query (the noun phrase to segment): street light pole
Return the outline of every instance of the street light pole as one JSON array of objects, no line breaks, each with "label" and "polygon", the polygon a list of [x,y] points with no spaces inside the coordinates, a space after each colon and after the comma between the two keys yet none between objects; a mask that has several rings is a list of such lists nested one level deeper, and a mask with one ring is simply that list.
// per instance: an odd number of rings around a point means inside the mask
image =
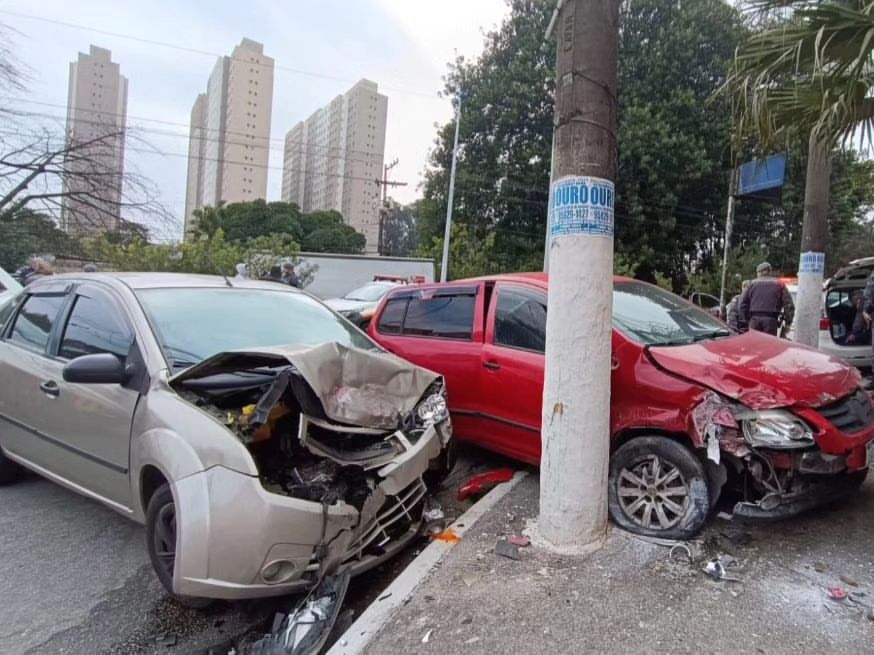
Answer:
[{"label": "street light pole", "polygon": [[610,417],[614,204],[614,184],[617,168],[616,122],[617,118],[618,0],[565,0],[560,6],[554,25],[557,39],[554,178],[550,186],[549,282],[542,423],[542,448],[540,482],[540,513],[536,529],[545,546],[560,550],[580,551],[599,543],[606,532]]},{"label": "street light pole", "polygon": [[724,241],[724,249],[722,265],[719,304],[720,315],[724,319],[726,315],[725,308],[725,295],[727,280],[727,269],[728,259],[730,252],[730,244],[732,235],[735,209],[736,180],[737,171],[735,166],[731,173],[729,185],[729,190]]},{"label": "street light pole", "polygon": [[456,112],[456,119],[454,141],[448,194],[442,258],[441,273],[441,282],[446,282],[448,278],[448,266],[450,242],[455,180],[461,111],[461,97],[459,94]]}]

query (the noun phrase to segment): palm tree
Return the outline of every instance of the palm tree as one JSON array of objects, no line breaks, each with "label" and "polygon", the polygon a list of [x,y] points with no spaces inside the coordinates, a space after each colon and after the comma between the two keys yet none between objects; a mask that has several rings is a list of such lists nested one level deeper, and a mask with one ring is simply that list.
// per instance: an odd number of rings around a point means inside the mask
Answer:
[{"label": "palm tree", "polygon": [[[827,2],[780,0],[754,0],[751,6],[764,12],[764,20],[772,24],[750,35],[737,51],[730,75],[720,92],[731,94],[738,140],[754,135],[764,151],[772,148],[793,133],[809,139],[809,147],[801,253],[824,253],[828,211],[832,148],[860,136],[860,145],[871,142],[874,119],[874,99],[869,96],[874,70],[872,59],[874,44],[874,3],[860,0],[834,0]],[[795,331],[796,340],[813,346],[817,345],[821,296],[822,270],[813,265],[813,271],[800,275]]]}]

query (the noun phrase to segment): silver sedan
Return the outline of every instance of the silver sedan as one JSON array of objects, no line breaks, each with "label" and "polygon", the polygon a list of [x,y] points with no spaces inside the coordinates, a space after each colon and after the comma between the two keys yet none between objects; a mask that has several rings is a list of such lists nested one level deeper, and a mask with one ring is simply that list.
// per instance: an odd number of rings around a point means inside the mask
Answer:
[{"label": "silver sedan", "polygon": [[347,567],[354,575],[377,565],[403,548],[419,531],[427,489],[423,477],[438,476],[448,468],[451,431],[442,378],[383,351],[359,330],[307,294],[280,285],[203,276],[131,273],[48,277],[26,288],[0,315],[0,484],[13,482],[23,466],[145,524],[148,551],[158,577],[169,592],[186,603],[199,604],[206,598],[237,598],[285,594],[307,589],[326,575]]}]

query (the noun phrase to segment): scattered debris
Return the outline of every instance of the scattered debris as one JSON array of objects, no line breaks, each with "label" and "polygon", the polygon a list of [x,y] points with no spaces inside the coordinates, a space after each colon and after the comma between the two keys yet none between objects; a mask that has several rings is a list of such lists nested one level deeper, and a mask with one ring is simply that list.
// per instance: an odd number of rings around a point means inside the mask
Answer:
[{"label": "scattered debris", "polygon": [[429,629],[422,638],[421,643],[426,644],[424,643],[429,643],[431,635],[432,635],[433,631],[433,629]]},{"label": "scattered debris", "polygon": [[847,591],[841,588],[837,587],[832,587],[827,590],[829,596],[832,600],[839,601],[843,601],[847,599],[848,595]]},{"label": "scattered debris", "polygon": [[435,540],[442,541],[450,543],[455,543],[459,542],[461,538],[450,528],[436,534],[432,535],[432,539]]},{"label": "scattered debris", "polygon": [[734,516],[733,514],[727,512],[721,511],[717,513],[717,518],[727,521],[729,521],[733,520]]},{"label": "scattered debris", "polygon": [[465,617],[461,622],[462,625],[468,625],[472,623],[473,621],[472,617]]},{"label": "scattered debris", "polygon": [[751,533],[738,530],[731,530],[733,531],[721,532],[720,535],[729,541],[733,546],[747,546],[753,539]]},{"label": "scattered debris", "polygon": [[497,484],[510,481],[513,476],[513,470],[509,468],[499,468],[472,476],[460,486],[457,495],[457,499],[460,503],[470,496],[474,496],[482,494],[489,490]]},{"label": "scattered debris", "polygon": [[513,560],[520,560],[521,556],[519,552],[519,547],[502,539],[496,542],[494,550],[495,554]]},{"label": "scattered debris", "polygon": [[716,558],[707,562],[703,570],[710,577],[715,580],[720,580],[734,582],[741,582],[740,578],[728,574],[726,570],[726,566],[721,558]]},{"label": "scattered debris", "polygon": [[516,535],[513,535],[508,538],[509,543],[516,546],[521,547],[528,547],[530,544],[530,540],[528,537]]},{"label": "scattered debris", "polygon": [[827,570],[827,566],[824,562],[818,561],[814,563],[814,570],[820,573],[822,573],[826,571]]},{"label": "scattered debris", "polygon": [[156,643],[160,646],[170,647],[176,645],[178,640],[177,634],[170,633],[159,635],[156,639]]},{"label": "scattered debris", "polygon": [[480,637],[474,637],[467,639],[465,642],[466,645],[470,645],[476,643],[480,640]]},{"label": "scattered debris", "polygon": [[842,574],[843,575],[839,575],[839,579],[845,584],[851,587],[858,587],[858,582],[855,580],[847,576]]},{"label": "scattered debris", "polygon": [[675,552],[680,552],[685,551],[686,557],[690,565],[693,561],[693,558],[691,550],[687,544],[679,543],[672,546],[669,552],[669,559],[673,560]]},{"label": "scattered debris", "polygon": [[446,526],[446,516],[443,509],[433,498],[429,496],[426,501],[422,514],[424,525],[424,534],[433,535],[444,531]]},{"label": "scattered debris", "polygon": [[392,596],[392,593],[390,592],[383,595],[378,598],[378,601],[382,601]]},{"label": "scattered debris", "polygon": [[316,655],[324,646],[338,617],[340,608],[345,597],[351,575],[350,570],[346,569],[339,574],[325,578],[300,604],[281,621],[279,628],[251,645],[247,655]]}]

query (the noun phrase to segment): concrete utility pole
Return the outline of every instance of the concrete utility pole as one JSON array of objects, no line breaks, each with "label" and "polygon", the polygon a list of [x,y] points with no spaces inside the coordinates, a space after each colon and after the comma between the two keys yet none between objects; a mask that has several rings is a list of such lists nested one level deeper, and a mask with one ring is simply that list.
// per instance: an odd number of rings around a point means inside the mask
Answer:
[{"label": "concrete utility pole", "polygon": [[456,111],[456,120],[454,140],[447,204],[447,209],[444,233],[444,239],[441,270],[441,282],[446,282],[448,274],[448,265],[451,231],[451,224],[453,207],[454,191],[460,123],[461,115],[461,96],[459,93]]},{"label": "concrete utility pole", "polygon": [[798,274],[798,289],[794,325],[794,341],[816,348],[819,338],[819,323],[822,307],[822,288],[824,275],[825,249],[828,226],[831,166],[830,148],[826,142],[818,139],[812,134],[810,138],[805,187],[805,193],[800,262]]},{"label": "concrete utility pole", "polygon": [[601,540],[606,531],[611,369],[614,184],[617,167],[616,121],[617,117],[618,0],[568,0],[558,3],[558,12],[554,25],[557,42],[555,109],[555,166],[551,192],[549,264],[550,275],[546,335],[545,379],[542,420],[539,537],[558,550],[580,550]]},{"label": "concrete utility pole", "polygon": [[376,183],[378,187],[382,186],[382,201],[379,214],[378,249],[377,250],[379,255],[385,255],[384,238],[384,227],[388,212],[388,204],[387,191],[389,186],[395,187],[406,186],[407,182],[392,181],[388,179],[388,172],[398,164],[399,160],[397,158],[389,164],[384,165],[384,174],[382,179],[377,179]]}]

